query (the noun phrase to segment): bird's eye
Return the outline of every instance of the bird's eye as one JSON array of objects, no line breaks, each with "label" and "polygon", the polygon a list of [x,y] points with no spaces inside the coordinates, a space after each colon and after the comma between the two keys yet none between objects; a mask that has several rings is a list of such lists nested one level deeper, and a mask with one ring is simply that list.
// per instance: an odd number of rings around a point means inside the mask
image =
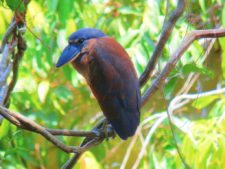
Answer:
[{"label": "bird's eye", "polygon": [[79,39],[71,40],[69,40],[69,44],[75,44],[79,45],[83,43],[85,39],[83,38]]},{"label": "bird's eye", "polygon": [[84,42],[84,38],[80,38],[82,39],[78,39],[77,43],[80,44],[82,44]]}]

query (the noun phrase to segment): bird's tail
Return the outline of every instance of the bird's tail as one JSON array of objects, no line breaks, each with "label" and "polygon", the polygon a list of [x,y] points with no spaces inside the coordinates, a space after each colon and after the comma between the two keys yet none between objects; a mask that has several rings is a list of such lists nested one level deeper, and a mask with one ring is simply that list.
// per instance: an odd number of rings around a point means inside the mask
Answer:
[{"label": "bird's tail", "polygon": [[111,119],[109,120],[112,126],[116,132],[120,137],[121,139],[125,140],[129,137],[133,136],[135,134],[137,127],[139,124],[140,118],[139,120],[140,114],[140,112],[128,112],[124,113],[121,113],[119,118]]}]

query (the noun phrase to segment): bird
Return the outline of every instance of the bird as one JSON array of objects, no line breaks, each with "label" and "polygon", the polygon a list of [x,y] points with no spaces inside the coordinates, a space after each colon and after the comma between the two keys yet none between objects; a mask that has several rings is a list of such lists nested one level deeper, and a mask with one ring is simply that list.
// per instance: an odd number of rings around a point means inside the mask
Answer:
[{"label": "bird", "polygon": [[125,50],[114,38],[107,35],[98,29],[92,28],[82,28],[69,35],[68,44],[64,49],[56,64],[57,68],[62,66],[68,63],[72,64],[73,68],[77,71],[84,77],[108,122],[109,122],[116,133],[123,140],[133,136],[135,133],[140,122],[140,114],[141,98],[139,82],[137,76],[134,66],[128,54]]}]

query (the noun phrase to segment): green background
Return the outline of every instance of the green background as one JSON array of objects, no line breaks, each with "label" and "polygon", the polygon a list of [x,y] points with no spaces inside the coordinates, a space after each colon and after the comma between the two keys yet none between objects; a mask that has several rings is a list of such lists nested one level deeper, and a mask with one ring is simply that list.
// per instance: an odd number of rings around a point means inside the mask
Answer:
[{"label": "green background", "polygon": [[[152,52],[159,38],[164,20],[168,18],[171,11],[175,9],[177,4],[176,0],[165,1],[161,0],[151,0],[147,1],[139,0],[108,1],[98,0],[53,0],[32,0],[28,6],[26,19],[27,23],[27,30],[25,36],[28,46],[19,68],[19,78],[11,97],[10,109],[21,113],[27,117],[48,128],[66,129],[89,130],[96,124],[102,115],[100,108],[83,78],[68,65],[56,70],[55,64],[63,49],[67,44],[67,39],[70,34],[80,28],[87,27],[98,28],[121,43],[129,54],[139,75],[143,72]],[[166,114],[168,104],[178,93],[182,88],[187,89],[184,85],[191,73],[200,75],[193,85],[189,84],[190,89],[189,93],[199,93],[217,88],[224,85],[225,69],[225,39],[221,38],[215,42],[207,58],[204,60],[206,39],[194,42],[181,58],[176,67],[170,74],[166,84],[152,97],[141,111],[141,128],[137,135],[124,142],[117,137],[113,140],[105,141],[84,154],[75,168],[118,168],[125,163],[125,156],[129,158],[125,168],[131,168],[141,154],[141,149],[145,142],[147,146],[136,168],[145,169],[165,169],[184,168],[176,151]],[[220,169],[225,168],[225,98],[223,94],[196,99],[175,112],[176,139],[186,160],[195,169]],[[40,135],[22,130],[12,125],[5,119],[0,126],[0,167],[5,168],[43,168],[60,168],[70,156],[57,148],[42,137]],[[213,11],[214,18],[210,12],[214,5],[224,5],[224,0],[189,0],[182,16],[178,21],[164,49],[153,76],[142,90],[143,93],[163,68],[173,52],[177,48],[187,33],[196,29],[209,29],[221,25],[225,26],[225,7],[221,6]],[[1,40],[13,16],[12,5],[18,1],[2,0],[0,7],[0,38]],[[79,145],[82,139],[73,137],[59,137],[66,145]],[[179,127],[186,123],[192,125],[188,129],[189,135]],[[128,154],[128,147],[134,143],[132,150]]]}]

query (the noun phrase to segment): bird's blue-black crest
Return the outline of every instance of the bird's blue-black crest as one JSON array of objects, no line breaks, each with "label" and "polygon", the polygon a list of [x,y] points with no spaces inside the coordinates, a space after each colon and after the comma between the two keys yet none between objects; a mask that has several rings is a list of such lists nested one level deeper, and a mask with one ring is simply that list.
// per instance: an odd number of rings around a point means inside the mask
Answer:
[{"label": "bird's blue-black crest", "polygon": [[69,38],[69,40],[77,39],[84,38],[82,39],[87,39],[98,38],[106,36],[103,32],[97,29],[91,28],[83,28],[81,29],[80,29],[73,33],[71,35]]}]

